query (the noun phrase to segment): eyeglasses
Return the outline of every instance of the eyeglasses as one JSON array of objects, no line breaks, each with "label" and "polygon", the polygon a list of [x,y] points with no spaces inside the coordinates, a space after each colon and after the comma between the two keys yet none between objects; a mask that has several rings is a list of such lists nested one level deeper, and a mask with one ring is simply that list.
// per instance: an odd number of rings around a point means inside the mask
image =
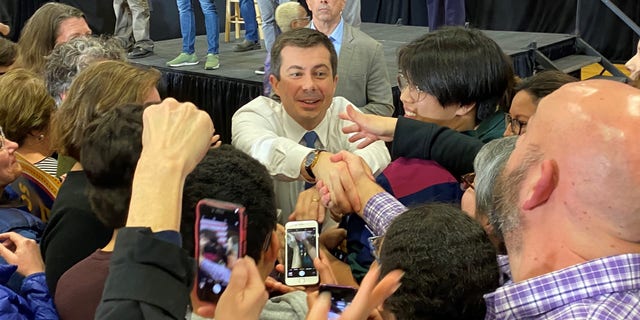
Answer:
[{"label": "eyeglasses", "polygon": [[462,190],[465,191],[469,188],[470,188],[475,191],[474,183],[476,175],[475,172],[471,172],[473,173],[468,173],[462,176],[461,179],[462,180],[461,187]]},{"label": "eyeglasses", "polygon": [[370,247],[371,253],[379,264],[380,264],[380,258],[381,246],[384,238],[383,234],[382,236],[373,236],[368,238],[368,240]]},{"label": "eyeglasses", "polygon": [[3,149],[4,149],[5,145],[6,138],[2,128],[0,125],[0,150]]},{"label": "eyeglasses", "polygon": [[512,118],[510,114],[506,113],[505,116],[505,123],[508,127],[510,125],[511,132],[515,135],[520,135],[524,133],[526,130],[527,121],[522,121],[515,118]]},{"label": "eyeglasses", "polygon": [[425,98],[426,94],[425,92],[421,90],[418,86],[414,85],[409,86],[411,85],[408,79],[407,79],[402,73],[398,74],[397,79],[398,85],[400,92],[403,92],[405,88],[409,88],[409,93],[412,100],[416,102],[420,101]]}]

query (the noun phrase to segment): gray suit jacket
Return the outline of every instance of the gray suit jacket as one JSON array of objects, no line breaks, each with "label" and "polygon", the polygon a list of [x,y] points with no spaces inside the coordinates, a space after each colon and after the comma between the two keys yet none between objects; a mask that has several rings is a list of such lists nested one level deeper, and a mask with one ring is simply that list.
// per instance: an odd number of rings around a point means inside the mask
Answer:
[{"label": "gray suit jacket", "polygon": [[338,60],[338,82],[335,96],[343,96],[366,113],[391,116],[394,110],[392,92],[382,46],[379,42],[357,29],[345,23],[342,42]]}]

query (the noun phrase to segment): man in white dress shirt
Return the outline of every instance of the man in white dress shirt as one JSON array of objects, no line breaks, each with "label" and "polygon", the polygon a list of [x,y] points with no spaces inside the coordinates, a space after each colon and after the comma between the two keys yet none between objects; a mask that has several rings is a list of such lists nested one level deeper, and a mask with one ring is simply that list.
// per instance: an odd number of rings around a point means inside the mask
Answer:
[{"label": "man in white dress shirt", "polygon": [[[341,97],[334,97],[338,79],[336,73],[337,55],[329,38],[316,30],[304,28],[283,33],[274,44],[272,60],[272,73],[269,79],[275,94],[280,98],[281,102],[262,96],[255,99],[239,109],[232,118],[232,145],[249,154],[265,165],[274,179],[278,208],[282,210],[278,221],[284,224],[294,210],[299,193],[319,180],[331,186],[339,186],[345,190],[346,197],[331,199],[338,203],[346,203],[353,197],[357,197],[356,187],[351,179],[346,167],[339,162],[334,164],[329,159],[332,154],[342,150],[347,150],[360,156],[376,175],[390,163],[389,151],[381,140],[361,149],[357,149],[357,143],[348,141],[349,136],[341,132],[342,128],[351,123],[337,117],[352,103]],[[320,206],[315,188],[310,191],[309,206]]]}]

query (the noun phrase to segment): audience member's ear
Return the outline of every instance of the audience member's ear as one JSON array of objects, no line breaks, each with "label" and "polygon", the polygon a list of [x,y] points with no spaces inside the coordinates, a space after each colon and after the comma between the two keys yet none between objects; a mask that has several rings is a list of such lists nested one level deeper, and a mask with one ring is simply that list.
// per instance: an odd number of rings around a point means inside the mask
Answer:
[{"label": "audience member's ear", "polygon": [[270,239],[270,243],[265,252],[263,252],[262,256],[265,262],[272,262],[269,264],[273,265],[273,264],[278,258],[279,251],[281,246],[279,242],[279,238],[276,230],[275,230],[271,232]]},{"label": "audience member's ear", "polygon": [[545,203],[557,186],[558,180],[558,170],[557,163],[553,160],[544,160],[537,168],[538,172],[535,176],[536,179],[532,189],[528,191],[528,193],[522,206],[522,209],[527,210],[531,210]]},{"label": "audience member's ear", "polygon": [[474,103],[466,104],[461,105],[457,108],[456,113],[457,116],[462,116],[466,115],[473,110],[475,110],[475,105],[476,107],[475,101]]}]

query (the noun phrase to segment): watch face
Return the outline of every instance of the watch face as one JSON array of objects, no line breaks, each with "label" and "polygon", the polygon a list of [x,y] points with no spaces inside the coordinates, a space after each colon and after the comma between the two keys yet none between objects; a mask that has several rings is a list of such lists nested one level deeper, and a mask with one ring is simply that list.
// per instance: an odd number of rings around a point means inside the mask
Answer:
[{"label": "watch face", "polygon": [[310,167],[313,162],[314,159],[316,155],[315,151],[311,151],[306,157],[305,163],[305,167]]}]

